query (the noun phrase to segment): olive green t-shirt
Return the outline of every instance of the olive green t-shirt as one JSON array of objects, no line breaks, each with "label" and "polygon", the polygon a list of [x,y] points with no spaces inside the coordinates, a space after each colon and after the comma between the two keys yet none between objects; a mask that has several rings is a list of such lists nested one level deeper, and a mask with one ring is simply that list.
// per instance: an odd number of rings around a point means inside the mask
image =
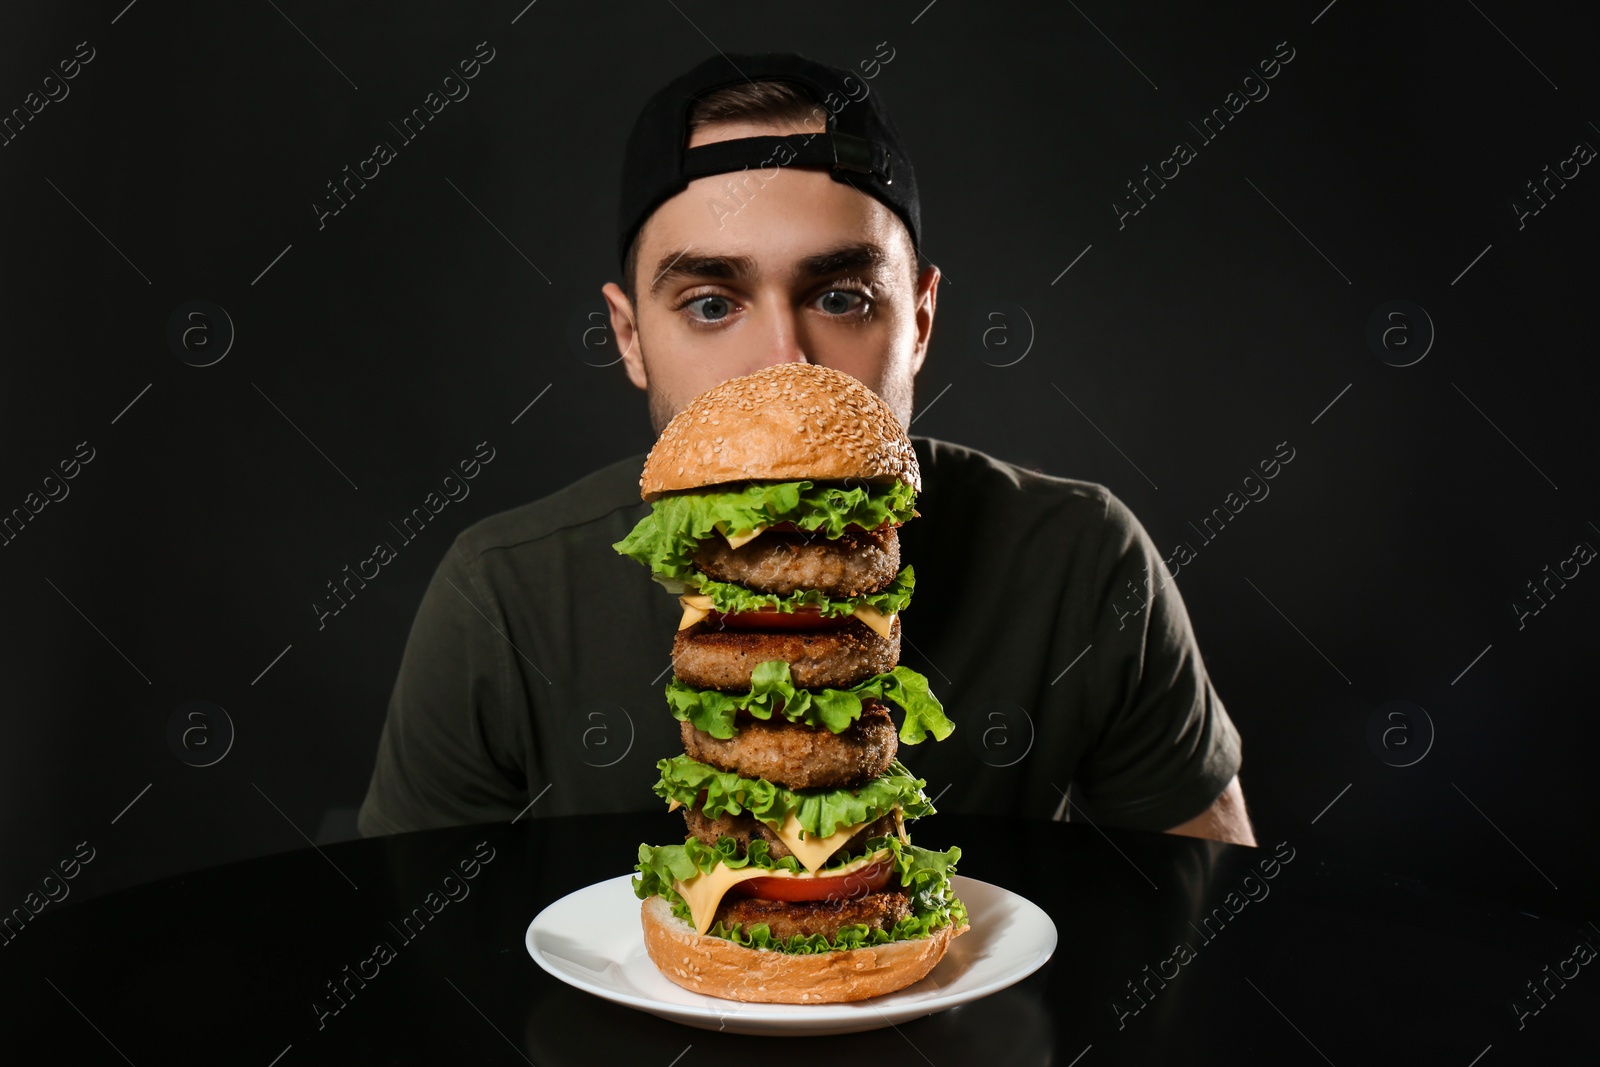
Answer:
[{"label": "olive green t-shirt", "polygon": [[[923,481],[915,518],[899,527],[902,561],[915,569],[914,596],[902,615],[901,663],[925,675],[956,729],[943,741],[900,746],[899,755],[943,811],[1047,817],[1060,813],[1069,781],[1096,823],[1163,831],[1204,812],[1241,767],[1241,741],[1206,673],[1181,597],[1143,526],[1103,485],[1039,474],[955,444],[913,436]],[[638,496],[642,454],[610,465],[543,499],[483,519],[456,537],[425,592],[405,648],[358,825],[363,835],[559,814],[665,810],[653,791],[657,761],[683,752],[678,728],[664,697],[680,606],[641,566],[612,549],[650,509]]]}]

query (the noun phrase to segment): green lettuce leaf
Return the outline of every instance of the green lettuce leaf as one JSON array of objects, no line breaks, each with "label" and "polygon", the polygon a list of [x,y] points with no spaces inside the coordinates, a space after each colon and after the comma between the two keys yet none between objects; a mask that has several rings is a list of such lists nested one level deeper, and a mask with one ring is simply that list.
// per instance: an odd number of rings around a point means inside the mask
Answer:
[{"label": "green lettuce leaf", "polygon": [[758,527],[788,521],[805,531],[822,531],[830,540],[840,537],[849,523],[871,530],[888,521],[903,523],[914,516],[915,492],[908,483],[898,481],[885,485],[844,486],[801,481],[754,483],[732,492],[670,494],[653,502],[652,509],[623,540],[613,544],[614,550],[649,567],[656,578],[683,580],[696,573],[691,558],[701,540],[718,533],[737,536]]},{"label": "green lettuce leaf", "polygon": [[[867,946],[925,936],[951,922],[959,925],[968,921],[966,907],[954,894],[949,880],[962,851],[956,847],[943,852],[902,844],[895,836],[870,839],[860,854],[834,856],[821,870],[827,871],[884,849],[890,850],[896,871],[890,882],[910,897],[912,914],[887,931],[871,929],[864,924],[841,927],[832,941],[823,934],[795,935],[783,941],[773,938],[767,924],[725,926],[719,920],[707,933],[726,938],[744,946],[804,954]],[[774,861],[762,840],[752,841],[748,851],[740,856],[738,841],[724,837],[713,847],[691,838],[682,845],[654,846],[641,843],[633,888],[639,900],[659,895],[667,899],[675,916],[692,924],[688,907],[673,884],[710,871],[719,863],[737,870],[751,864],[762,869],[785,869],[798,872],[802,869],[793,856]]]},{"label": "green lettuce leaf", "polygon": [[711,936],[724,937],[744,947],[765,949],[800,954],[812,954],[837,950],[845,950],[925,937],[952,923],[958,926],[968,923],[968,913],[963,903],[951,893],[934,906],[918,908],[914,906],[912,914],[900,920],[889,931],[860,924],[839,927],[833,940],[821,933],[793,935],[785,940],[774,938],[767,923],[757,923],[747,928],[741,923],[730,928],[719,920],[706,932]]},{"label": "green lettuce leaf", "polygon": [[757,592],[739,584],[715,580],[699,573],[683,582],[685,590],[711,596],[714,610],[723,613],[745,612],[774,608],[781,612],[792,612],[800,607],[817,607],[823,616],[837,616],[851,613],[857,604],[865,604],[887,615],[900,612],[909,605],[914,584],[914,573],[912,565],[905,565],[883,590],[853,597],[832,597],[815,589],[798,589],[786,595]]},{"label": "green lettuce leaf", "polygon": [[735,715],[739,709],[766,721],[777,711],[790,721],[825,727],[840,734],[861,716],[863,696],[896,703],[905,713],[898,737],[905,744],[918,744],[929,734],[942,742],[954,729],[937,698],[931,693],[926,677],[900,664],[888,672],[876,674],[847,689],[802,689],[794,686],[789,664],[783,660],[766,660],[752,670],[752,689],[741,694],[692,688],[674,676],[665,688],[671,714],[718,739],[729,739],[736,735]]},{"label": "green lettuce leaf", "polygon": [[888,772],[856,790],[838,789],[789,790],[766,780],[741,777],[682,755],[657,762],[661,776],[653,790],[665,800],[696,808],[709,818],[746,812],[775,830],[793,813],[808,836],[822,838],[830,836],[840,827],[873,821],[899,807],[907,821],[935,812],[923,789],[927,781],[914,777],[898,760],[891,763]]},{"label": "green lettuce leaf", "polygon": [[[689,838],[681,844],[658,846],[640,845],[637,869],[640,873],[633,883],[636,894],[642,899],[652,895],[667,895],[675,881],[686,881],[699,873],[707,873],[720,864],[737,870],[749,865],[768,870],[785,870],[801,874],[805,869],[795,856],[773,857],[766,840],[753,839],[745,850],[735,838],[723,837],[714,845],[708,845],[695,838]],[[824,871],[842,866],[876,849],[869,849],[860,853],[839,852],[818,869]],[[873,838],[868,844],[890,839],[899,844],[898,838]]]}]

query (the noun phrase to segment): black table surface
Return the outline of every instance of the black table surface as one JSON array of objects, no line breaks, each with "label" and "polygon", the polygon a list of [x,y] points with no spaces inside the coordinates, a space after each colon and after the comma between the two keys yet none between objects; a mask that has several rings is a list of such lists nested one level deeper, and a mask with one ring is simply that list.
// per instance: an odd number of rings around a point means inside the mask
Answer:
[{"label": "black table surface", "polygon": [[[7,1061],[83,1064],[519,1064],[612,1064],[677,1067],[773,1055],[827,1056],[829,1063],[963,1064],[1252,1063],[1291,1064],[1429,1063],[1489,1067],[1505,1063],[1593,1062],[1600,1039],[1600,966],[1574,957],[1579,942],[1600,943],[1594,928],[1384,874],[1324,862],[1294,841],[1251,849],[1168,835],[1097,829],[1083,824],[993,820],[941,813],[914,826],[919,845],[963,848],[959,872],[1021,893],[1050,913],[1060,936],[1053,958],[1030,978],[980,1001],[883,1030],[837,1037],[753,1037],[689,1028],[598,999],[549,977],[524,950],[525,928],[544,906],[576,889],[629,871],[640,841],[670,842],[682,824],[660,813],[567,817],[419,832],[261,857],[46,909],[0,949],[1,1048]],[[393,951],[369,981],[347,983],[342,1005],[327,991],[372,958],[379,941]],[[424,904],[438,912],[402,938],[402,918]]]}]

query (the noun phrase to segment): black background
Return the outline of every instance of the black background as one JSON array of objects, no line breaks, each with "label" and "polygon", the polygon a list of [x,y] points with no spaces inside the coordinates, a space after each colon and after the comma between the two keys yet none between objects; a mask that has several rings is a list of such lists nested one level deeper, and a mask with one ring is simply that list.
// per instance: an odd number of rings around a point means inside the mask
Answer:
[{"label": "black background", "polygon": [[[1600,146],[1590,50],[1576,5],[1310,3],[1147,6],[911,3],[739,7],[687,3],[247,4],[10,5],[0,17],[0,106],[7,114],[85,39],[96,57],[0,154],[4,359],[0,512],[10,513],[84,440],[96,456],[0,553],[6,675],[0,910],[9,911],[81,839],[99,850],[73,888],[82,896],[351,832],[407,630],[424,586],[455,531],[650,445],[644,401],[606,350],[572,340],[614,266],[614,200],[624,135],[648,93],[712,52],[791,48],[845,67],[894,49],[871,85],[891,105],[918,167],[926,253],[945,273],[915,429],[1042,471],[1105,483],[1130,504],[1165,553],[1186,539],[1200,550],[1178,577],[1213,678],[1245,740],[1244,784],[1259,837],[1497,897],[1584,914],[1596,885],[1590,764],[1597,731],[1588,673],[1600,579],[1588,566],[1520,630],[1510,601],[1581,540],[1600,547],[1593,464],[1592,255],[1599,181],[1587,166],[1519,230],[1512,199],[1581,141]],[[498,458],[324,630],[309,605],[484,440]],[[484,40],[496,58],[347,208],[319,229],[312,202]],[[168,316],[195,298],[224,306],[238,334],[225,360],[194,368],[167,346]],[[238,737],[215,766],[186,767],[167,744],[168,719],[196,698],[225,707]],[[1368,718],[1390,699],[1425,707],[1437,735],[1421,763],[1388,767],[1367,743]],[[1366,343],[1368,317],[1392,299],[1424,307],[1438,336],[1420,363],[1391,367]],[[1285,440],[1296,458],[1211,544],[1189,530]],[[1286,40],[1295,57],[1210,145],[1190,129]],[[1199,156],[1120,230],[1112,206],[1181,139]]]}]

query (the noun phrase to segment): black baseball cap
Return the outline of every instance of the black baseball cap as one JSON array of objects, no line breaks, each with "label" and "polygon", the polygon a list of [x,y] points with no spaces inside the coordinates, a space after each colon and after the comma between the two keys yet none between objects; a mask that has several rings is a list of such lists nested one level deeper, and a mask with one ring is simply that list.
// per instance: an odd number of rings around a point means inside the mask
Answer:
[{"label": "black baseball cap", "polygon": [[[654,94],[640,111],[626,144],[618,219],[618,257],[624,262],[629,243],[657,207],[699,177],[742,169],[797,165],[829,166],[833,178],[881,201],[901,218],[909,232],[914,249],[920,250],[920,210],[914,170],[893,121],[877,89],[850,72],[791,53],[735,54],[713,55]],[[688,115],[695,100],[706,93],[731,85],[762,80],[788,81],[808,90],[827,119],[825,132],[742,138],[688,148]]]}]

